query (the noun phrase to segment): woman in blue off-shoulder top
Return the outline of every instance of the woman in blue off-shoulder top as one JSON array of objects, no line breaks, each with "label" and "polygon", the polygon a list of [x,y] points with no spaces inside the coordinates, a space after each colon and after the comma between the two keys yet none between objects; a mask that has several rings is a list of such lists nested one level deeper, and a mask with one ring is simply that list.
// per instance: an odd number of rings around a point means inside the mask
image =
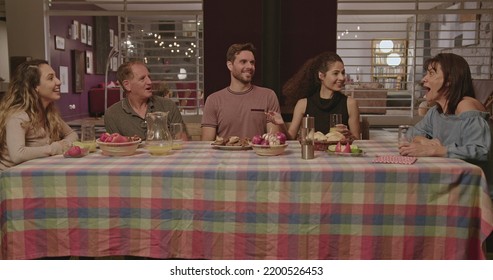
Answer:
[{"label": "woman in blue off-shoulder top", "polygon": [[426,75],[422,80],[423,87],[428,90],[425,96],[427,103],[436,103],[417,124],[409,129],[407,136],[410,143],[399,146],[400,154],[406,156],[431,156],[457,158],[478,161],[487,161],[491,143],[491,137],[489,125],[489,114],[484,106],[474,98],[474,92],[469,65],[463,57],[450,53],[441,53],[425,62]]}]

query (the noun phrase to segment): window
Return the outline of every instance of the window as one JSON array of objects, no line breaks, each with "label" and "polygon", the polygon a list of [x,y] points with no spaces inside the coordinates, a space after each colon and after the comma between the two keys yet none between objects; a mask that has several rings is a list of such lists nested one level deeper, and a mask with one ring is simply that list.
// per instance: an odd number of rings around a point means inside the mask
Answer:
[{"label": "window", "polygon": [[[384,123],[381,117],[392,118],[395,123],[396,117],[411,118],[417,116],[417,108],[424,96],[419,83],[423,75],[423,61],[441,52],[451,52],[461,55],[468,61],[474,79],[493,79],[492,54],[492,35],[493,3],[489,1],[470,1],[390,0],[374,1],[352,0],[338,0],[337,52],[344,60],[348,77],[346,90],[368,92],[363,98],[374,99],[373,103],[363,100],[367,104],[373,104],[382,97],[371,97],[371,91],[381,92],[382,88],[387,91],[386,102],[378,105],[383,108],[378,116],[368,114]],[[394,44],[388,53],[386,48],[379,49],[389,41]],[[394,84],[394,75],[392,71],[401,73],[399,82]],[[395,62],[400,59],[398,65],[392,67],[388,62]],[[379,72],[381,80],[376,79],[374,74]],[[376,86],[380,89],[371,89]],[[399,47],[394,47],[397,42]]]}]

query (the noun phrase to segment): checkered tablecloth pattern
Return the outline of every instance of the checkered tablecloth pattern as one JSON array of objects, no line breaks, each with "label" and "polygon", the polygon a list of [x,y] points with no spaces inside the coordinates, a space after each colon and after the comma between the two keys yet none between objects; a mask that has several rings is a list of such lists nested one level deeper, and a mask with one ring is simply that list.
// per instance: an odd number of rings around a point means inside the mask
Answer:
[{"label": "checkered tablecloth pattern", "polygon": [[97,152],[85,157],[72,159],[59,156],[32,160],[0,173],[0,197],[1,259],[28,259],[52,256],[96,256],[129,255],[157,258],[226,259],[483,259],[484,255],[481,245],[493,229],[492,203],[486,192],[486,181],[480,168],[461,160],[442,158],[421,158],[412,165],[372,163],[376,155],[398,154],[394,142],[357,141],[366,154],[362,157],[338,156],[319,151],[313,160],[302,160],[299,143],[291,141],[284,155],[269,157],[258,156],[252,151],[225,151],[213,149],[209,142],[186,142],[184,149],[164,157],[153,157],[140,148],[136,155],[127,157],[109,157]]}]

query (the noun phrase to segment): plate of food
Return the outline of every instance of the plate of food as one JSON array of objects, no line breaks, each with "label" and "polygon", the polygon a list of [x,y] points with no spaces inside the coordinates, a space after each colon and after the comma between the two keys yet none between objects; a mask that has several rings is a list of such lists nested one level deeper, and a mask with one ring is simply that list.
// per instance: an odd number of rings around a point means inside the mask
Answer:
[{"label": "plate of food", "polygon": [[328,151],[328,154],[331,155],[341,156],[354,157],[361,157],[365,155],[365,153],[361,150],[358,152],[352,152],[348,153],[342,152],[334,152]]},{"label": "plate of food", "polygon": [[241,138],[237,136],[233,136],[226,138],[220,137],[216,137],[216,140],[212,143],[211,144],[214,149],[223,150],[248,150],[252,148],[250,144],[250,139],[246,138]]},{"label": "plate of food", "polygon": [[338,143],[344,144],[349,143],[350,145],[353,141],[353,139],[351,138],[347,138],[341,133],[337,131],[333,131],[326,134],[322,134],[324,133],[318,131],[314,135],[314,146],[315,150],[320,151],[326,151],[330,145],[335,145]]},{"label": "plate of food", "polygon": [[349,143],[343,144],[339,143],[335,145],[329,145],[327,150],[328,154],[332,155],[343,156],[356,157],[360,157],[365,155],[364,151],[361,149],[356,145],[350,145]]}]

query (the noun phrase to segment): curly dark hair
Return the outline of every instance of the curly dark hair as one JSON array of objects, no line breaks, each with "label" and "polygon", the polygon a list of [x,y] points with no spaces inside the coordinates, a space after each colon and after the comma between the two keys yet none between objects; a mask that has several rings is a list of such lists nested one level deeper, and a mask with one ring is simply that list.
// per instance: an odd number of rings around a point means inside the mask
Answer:
[{"label": "curly dark hair", "polygon": [[341,57],[337,54],[331,51],[327,51],[307,60],[302,66],[283,86],[282,93],[284,95],[287,105],[294,105],[299,99],[306,98],[320,91],[321,83],[318,74],[320,72],[325,73],[334,63],[339,62],[343,63]]}]

